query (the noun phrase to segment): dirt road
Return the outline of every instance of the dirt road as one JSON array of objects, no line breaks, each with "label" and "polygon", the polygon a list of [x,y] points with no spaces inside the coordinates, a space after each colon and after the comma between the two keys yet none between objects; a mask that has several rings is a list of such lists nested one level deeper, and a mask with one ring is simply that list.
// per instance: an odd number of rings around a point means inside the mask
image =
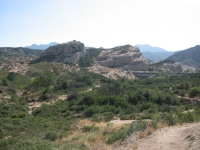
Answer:
[{"label": "dirt road", "polygon": [[144,150],[200,150],[200,123],[193,123],[191,124],[187,124],[176,126],[171,127],[167,127],[160,129],[157,130],[150,135],[142,139],[129,140],[132,138],[131,136],[123,143],[118,147],[114,149],[121,150],[127,150],[131,149]]}]

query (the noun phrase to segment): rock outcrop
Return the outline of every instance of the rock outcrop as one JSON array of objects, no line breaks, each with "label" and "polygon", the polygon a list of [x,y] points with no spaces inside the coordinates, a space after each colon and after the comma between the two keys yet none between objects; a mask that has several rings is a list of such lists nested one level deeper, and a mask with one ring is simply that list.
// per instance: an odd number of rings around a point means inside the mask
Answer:
[{"label": "rock outcrop", "polygon": [[164,72],[166,72],[178,73],[187,72],[192,73],[196,72],[196,69],[193,67],[189,67],[191,66],[184,65],[180,63],[176,62],[177,63],[164,63],[160,68],[161,71]]},{"label": "rock outcrop", "polygon": [[147,71],[149,68],[149,66],[146,59],[143,57],[138,47],[129,45],[124,45],[126,46],[123,46],[107,50],[102,51],[100,55],[96,58],[96,63],[102,66],[110,68],[120,68],[124,70],[143,71]]},{"label": "rock outcrop", "polygon": [[174,63],[170,64],[171,63],[166,63],[164,64],[163,64],[161,68],[162,70],[166,70],[167,72],[171,72],[178,73],[183,72],[183,70],[182,65],[178,63]]},{"label": "rock outcrop", "polygon": [[85,47],[84,49],[84,44],[78,41],[72,41],[70,42],[64,43],[49,47],[40,57],[40,59],[52,58],[51,62],[52,61],[59,62],[63,62],[71,64],[76,64],[80,58],[85,56],[86,52]]},{"label": "rock outcrop", "polygon": [[119,77],[122,78],[132,79],[136,79],[136,77],[129,71],[118,68],[109,68],[98,65],[93,65],[95,66],[88,67],[89,71],[100,74],[108,78],[114,79],[118,79]]}]

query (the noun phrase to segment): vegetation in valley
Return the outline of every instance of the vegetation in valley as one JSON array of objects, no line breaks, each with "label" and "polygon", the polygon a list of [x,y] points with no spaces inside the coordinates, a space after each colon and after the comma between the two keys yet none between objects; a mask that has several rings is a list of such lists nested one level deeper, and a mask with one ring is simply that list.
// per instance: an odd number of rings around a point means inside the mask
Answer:
[{"label": "vegetation in valley", "polygon": [[[116,80],[108,79],[98,74],[89,72],[83,68],[79,70],[62,64],[56,63],[40,62],[42,63],[30,64],[29,72],[25,75],[4,70],[0,70],[0,149],[27,149],[28,146],[31,149],[88,149],[97,146],[97,142],[105,146],[109,146],[118,141],[124,139],[132,133],[139,131],[144,132],[149,125],[153,129],[159,128],[159,124],[172,125],[188,122],[200,121],[200,103],[188,104],[183,101],[181,97],[188,97],[199,98],[200,74],[196,74],[174,75],[170,76],[157,74],[154,78],[145,79],[129,80],[123,78]],[[138,120],[131,124],[123,126],[116,126],[108,121],[118,118],[122,120]],[[29,104],[36,102],[42,104],[41,107],[34,108],[30,114]],[[58,100],[59,95],[67,95],[66,100]],[[150,124],[142,121],[144,119],[151,119]],[[99,52],[95,52],[89,55],[97,55]],[[152,133],[149,131],[147,135]]]}]

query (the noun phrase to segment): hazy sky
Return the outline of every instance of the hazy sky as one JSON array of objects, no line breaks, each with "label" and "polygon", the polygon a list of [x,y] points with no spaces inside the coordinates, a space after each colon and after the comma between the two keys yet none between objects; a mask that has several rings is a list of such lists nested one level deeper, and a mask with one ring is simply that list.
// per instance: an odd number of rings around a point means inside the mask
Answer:
[{"label": "hazy sky", "polygon": [[129,44],[133,45],[138,44],[149,44],[153,46],[161,47],[169,51],[185,49],[196,45],[200,45],[200,0],[0,0],[0,47],[10,47],[27,46],[33,44],[46,44],[52,42],[64,43],[73,40],[77,40],[83,42],[86,46],[101,47],[107,48],[125,44]]}]

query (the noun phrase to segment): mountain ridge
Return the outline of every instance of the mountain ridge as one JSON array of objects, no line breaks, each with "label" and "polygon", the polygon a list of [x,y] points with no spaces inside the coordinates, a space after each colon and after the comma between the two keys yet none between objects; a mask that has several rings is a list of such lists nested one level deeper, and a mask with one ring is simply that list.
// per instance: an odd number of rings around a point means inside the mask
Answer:
[{"label": "mountain ridge", "polygon": [[167,58],[167,59],[182,63],[186,65],[195,67],[196,68],[200,68],[200,45],[195,45],[197,46],[191,47],[189,48],[178,52]]},{"label": "mountain ridge", "polygon": [[56,42],[52,42],[48,44],[44,44],[36,45],[38,44],[33,44],[30,46],[26,46],[25,48],[35,49],[44,50],[50,47],[51,46],[53,46],[58,44],[60,44]]},{"label": "mountain ridge", "polygon": [[138,46],[141,52],[149,51],[150,52],[154,52],[152,53],[157,52],[164,52],[168,51],[164,49],[159,47],[154,47],[150,45],[146,44],[136,44],[136,46]]},{"label": "mountain ridge", "polygon": [[153,61],[160,61],[164,60],[175,53],[176,52],[170,52],[166,51],[165,53],[165,51],[161,52],[156,52],[154,53],[147,51],[143,52],[142,53],[144,57]]}]

